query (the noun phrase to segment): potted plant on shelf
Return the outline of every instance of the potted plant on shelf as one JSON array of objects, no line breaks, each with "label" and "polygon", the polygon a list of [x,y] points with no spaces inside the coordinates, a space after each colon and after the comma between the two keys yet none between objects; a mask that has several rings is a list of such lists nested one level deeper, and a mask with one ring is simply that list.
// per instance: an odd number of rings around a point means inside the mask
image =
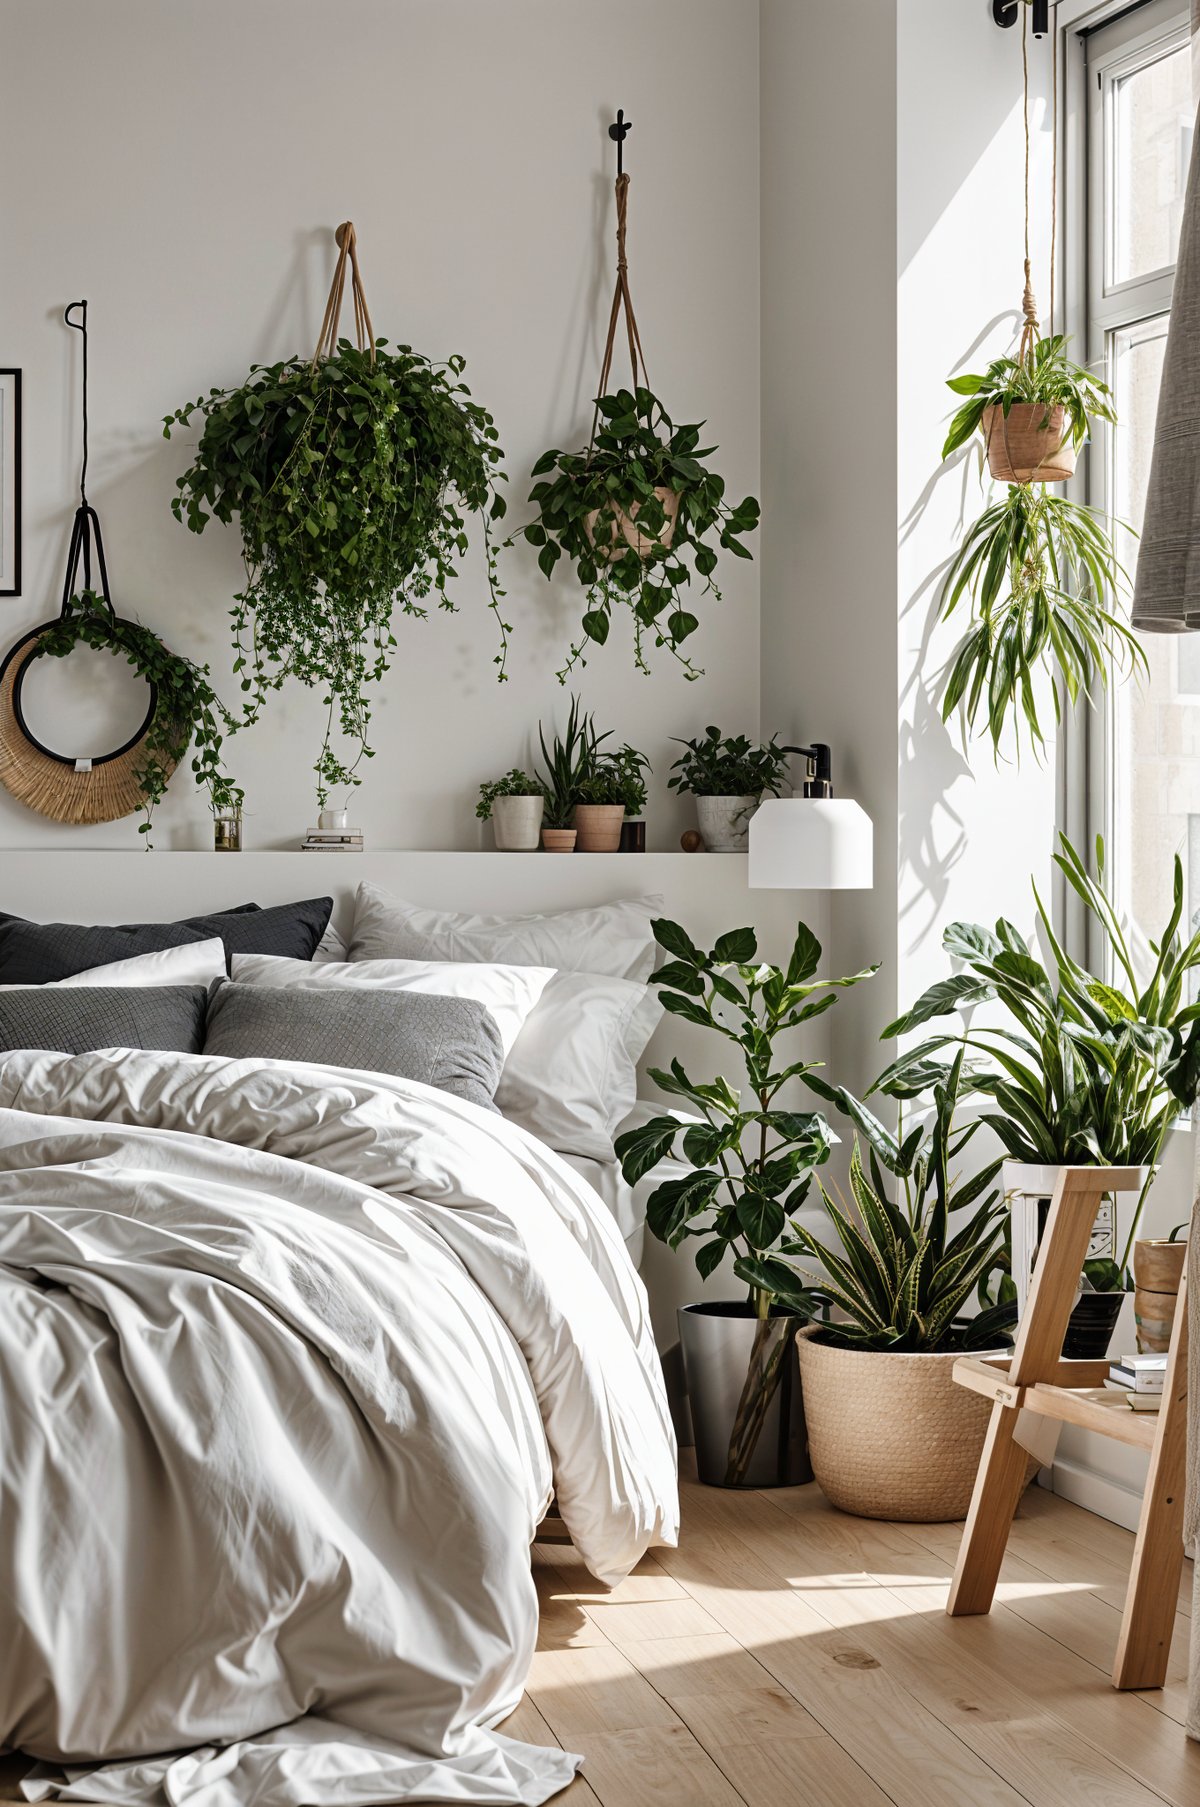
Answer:
[{"label": "potted plant on shelf", "polygon": [[[291,677],[318,690],[327,706],[324,737],[315,765],[318,805],[324,807],[331,788],[358,784],[360,762],[369,756],[370,684],[379,682],[392,661],[394,610],[424,618],[430,596],[444,609],[454,609],[449,587],[467,545],[465,516],[477,515],[485,542],[491,608],[501,637],[496,660],[503,678],[509,628],[502,616],[490,524],[504,514],[498,436],[491,415],[469,396],[459,355],[439,365],[406,346],[374,339],[358,275],[352,225],[338,228],[339,262],[318,353],[253,367],[242,385],[215,390],[165,417],[165,437],[200,414],[203,430],[191,464],[178,481],[174,515],[199,534],[211,519],[239,523],[247,583],[232,607],[235,665],[246,698],[245,720],[257,721],[269,692]],[[347,252],[353,262],[358,345],[335,336]],[[351,745],[344,755],[334,750],[338,730]]]},{"label": "potted plant on shelf", "polygon": [[[965,969],[938,982],[883,1033],[887,1039],[981,1004],[999,1004],[1003,1019],[939,1033],[900,1054],[873,1087],[898,1099],[918,1094],[946,1072],[939,1058],[951,1046],[968,1053],[961,1090],[986,1104],[980,1119],[993,1129],[1008,1157],[1003,1178],[1007,1194],[1023,1202],[1033,1231],[1014,1252],[1014,1271],[1030,1255],[1061,1165],[1117,1165],[1145,1168],[1146,1178],[1127,1237],[1087,1261],[1063,1351],[1066,1356],[1102,1358],[1130,1284],[1128,1265],[1145,1200],[1170,1129],[1194,1102],[1200,1082],[1200,1008],[1185,1002],[1186,976],[1200,964],[1200,932],[1184,943],[1179,933],[1184,897],[1181,861],[1175,861],[1173,910],[1160,940],[1152,946],[1153,968],[1142,981],[1118,915],[1104,889],[1103,844],[1097,843],[1099,882],[1094,880],[1065,836],[1055,861],[1104,938],[1116,971],[1112,983],[1095,977],[1066,955],[1035,886],[1038,919],[1056,969],[1052,976],[1010,923],[950,925],[942,945]],[[1019,1295],[1026,1276],[1013,1271]]]},{"label": "potted plant on shelf", "polygon": [[476,814],[481,821],[492,820],[496,849],[503,851],[525,851],[538,849],[545,799],[541,783],[514,767],[501,779],[481,785]]},{"label": "potted plant on shelf", "polygon": [[[775,1280],[781,1297],[819,1303],[825,1320],[799,1337],[798,1347],[811,1459],[816,1478],[833,1505],[859,1516],[937,1523],[964,1517],[970,1500],[989,1419],[990,1401],[955,1384],[952,1371],[958,1354],[1006,1346],[1017,1310],[1007,1302],[969,1317],[964,1311],[973,1293],[1001,1260],[1007,1217],[995,1159],[964,1180],[956,1166],[981,1122],[957,1123],[965,1058],[962,1050],[933,1090],[931,1120],[906,1135],[893,1136],[843,1090],[837,1100],[865,1134],[871,1153],[865,1169],[857,1137],[850,1162],[851,1205],[819,1181],[829,1219],[841,1246],[836,1251],[804,1225],[795,1225],[763,1276]],[[819,1263],[817,1271],[793,1265],[797,1255]],[[892,1198],[884,1168],[896,1186]]]},{"label": "potted plant on shelf", "polygon": [[704,464],[717,447],[700,447],[701,424],[675,425],[650,389],[641,386],[599,396],[594,430],[587,446],[576,452],[549,450],[534,464],[530,499],[537,517],[512,537],[537,548],[539,569],[549,578],[564,555],[585,592],[581,639],[572,645],[559,677],[562,682],[577,662],[586,663],[587,649],[607,642],[615,610],[627,606],[633,617],[635,665],[648,673],[647,643],[671,651],[691,679],[702,675],[682,649],[700,623],[686,601],[693,575],[700,581],[700,595],[722,600],[714,578],[720,549],[736,557],[751,558],[742,538],[759,524],[759,503],[750,496],[731,509],[725,498],[724,480]]},{"label": "potted plant on shelf", "polygon": [[706,1280],[730,1257],[734,1276],[748,1287],[745,1298],[704,1300],[680,1309],[679,1323],[701,1480],[727,1486],[780,1485],[809,1478],[795,1379],[794,1334],[814,1308],[791,1274],[771,1258],[794,1230],[815,1170],[827,1159],[832,1138],[822,1114],[783,1107],[781,1089],[812,1071],[814,1064],[794,1057],[791,1033],[829,1008],[841,990],[872,976],[875,966],[841,980],[816,979],[822,947],[802,923],[786,968],[761,963],[752,928],[721,935],[710,952],[700,951],[678,924],[662,919],[653,924],[656,941],[671,958],[652,976],[668,1011],[717,1035],[737,1050],[749,1091],[723,1077],[694,1082],[678,1060],[649,1075],[664,1093],[683,1100],[700,1114],[693,1122],[665,1113],[617,1138],[616,1149],[625,1178],[633,1185],[678,1146],[692,1172],[660,1183],[647,1200],[647,1227],[672,1248],[697,1237],[696,1266]]},{"label": "potted plant on shelf", "polygon": [[1045,746],[1036,681],[1039,667],[1050,677],[1056,720],[1098,681],[1106,686],[1112,669],[1147,670],[1144,652],[1119,610],[1127,581],[1104,514],[1047,491],[1045,485],[1069,477],[1092,418],[1116,422],[1108,386],[1066,357],[1063,337],[1042,338],[1028,325],[1016,356],[996,359],[984,373],[950,378],[951,390],[968,397],[951,422],[943,450],[944,458],[982,432],[992,475],[1010,484],[1004,499],[990,504],[970,528],[947,574],[940,605],[943,620],[968,596],[975,616],[949,663],[941,705],[945,721],[961,706],[969,730],[982,720],[997,753],[1007,724],[1012,724],[1019,753],[1022,719],[1036,752]]},{"label": "potted plant on shelf", "polygon": [[1187,1238],[1179,1240],[1180,1235],[1188,1226],[1181,1222],[1164,1239],[1140,1239],[1133,1244],[1134,1307],[1138,1349],[1143,1352],[1165,1352],[1169,1349],[1179,1292],[1187,1256]]},{"label": "potted plant on shelf", "polygon": [[601,744],[609,735],[596,736],[590,715],[584,717],[588,751],[587,768],[581,780],[575,814],[578,850],[589,852],[612,852],[620,849],[625,818],[632,801],[638,811],[645,807],[646,790],[644,775],[650,768],[645,756],[627,744],[613,750],[601,750]]},{"label": "potted plant on shelf", "polygon": [[539,740],[545,770],[538,774],[544,798],[542,842],[546,851],[559,853],[574,852],[576,841],[575,811],[581,792],[581,788],[598,744],[588,716],[580,714],[579,699],[572,697],[565,734],[555,733],[548,747],[543,729],[539,724]]},{"label": "potted plant on shelf", "polygon": [[646,775],[653,770],[642,754],[626,746],[617,755],[621,768],[623,788],[624,817],[621,830],[620,850],[628,852],[646,852],[646,831],[645,814],[647,799]]},{"label": "potted plant on shelf", "polygon": [[777,735],[765,744],[752,743],[746,736],[722,736],[718,728],[710,725],[701,739],[675,740],[686,749],[673,765],[667,787],[696,799],[697,826],[707,852],[746,852],[750,819],[764,795],[779,796],[784,786],[788,757],[798,749],[777,745]]}]

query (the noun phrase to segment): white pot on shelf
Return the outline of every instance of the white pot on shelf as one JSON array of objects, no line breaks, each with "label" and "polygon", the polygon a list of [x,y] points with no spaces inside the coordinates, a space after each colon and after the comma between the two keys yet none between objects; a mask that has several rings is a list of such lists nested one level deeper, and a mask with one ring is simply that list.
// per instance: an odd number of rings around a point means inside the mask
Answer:
[{"label": "white pot on shelf", "polygon": [[750,819],[761,801],[756,795],[740,796],[696,796],[697,825],[707,851],[713,853],[743,853],[747,851]]},{"label": "white pot on shelf", "polygon": [[545,800],[540,795],[528,796],[497,796],[492,803],[491,815],[496,849],[502,851],[533,851],[538,849]]}]

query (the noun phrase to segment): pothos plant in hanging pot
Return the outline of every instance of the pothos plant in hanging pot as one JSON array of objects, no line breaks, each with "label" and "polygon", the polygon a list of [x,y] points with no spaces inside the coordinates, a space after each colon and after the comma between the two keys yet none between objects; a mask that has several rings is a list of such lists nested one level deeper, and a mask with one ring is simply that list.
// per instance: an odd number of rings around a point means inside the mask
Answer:
[{"label": "pothos plant in hanging pot", "polygon": [[[564,557],[585,593],[581,637],[572,642],[559,678],[562,683],[577,662],[586,663],[588,649],[605,645],[619,610],[628,608],[633,619],[635,667],[648,673],[650,649],[665,648],[679,661],[690,680],[702,675],[683,647],[701,625],[693,604],[703,598],[722,599],[715,577],[720,550],[743,560],[753,557],[742,541],[758,526],[760,509],[752,496],[731,507],[722,478],[706,464],[717,448],[700,444],[704,423],[677,425],[650,388],[630,296],[625,248],[629,176],[623,173],[616,178],[618,273],[591,434],[580,451],[548,450],[535,462],[529,500],[536,508],[536,517],[511,537],[537,548],[539,567],[548,579]],[[632,373],[632,386],[610,389],[616,333],[624,310]]]},{"label": "pothos plant in hanging pot", "polygon": [[[456,608],[448,589],[468,548],[467,515],[479,516],[485,545],[491,608],[500,633],[496,663],[503,680],[509,628],[502,613],[490,524],[505,513],[501,448],[491,415],[469,395],[461,356],[436,364],[407,346],[375,339],[359,276],[353,225],[338,227],[339,258],[316,355],[252,368],[246,382],[230,390],[216,389],[165,418],[164,436],[200,415],[204,425],[193,463],[179,479],[174,515],[200,534],[211,517],[226,523],[238,517],[248,582],[232,607],[235,656],[248,723],[258,719],[268,692],[293,677],[321,692],[328,711],[316,771],[318,803],[324,806],[331,788],[358,784],[360,761],[371,756],[369,686],[384,677],[394,654],[393,611],[424,618],[430,597],[444,610]],[[357,343],[336,337],[347,257],[351,262]],[[344,754],[334,748],[337,731],[351,744]]]}]

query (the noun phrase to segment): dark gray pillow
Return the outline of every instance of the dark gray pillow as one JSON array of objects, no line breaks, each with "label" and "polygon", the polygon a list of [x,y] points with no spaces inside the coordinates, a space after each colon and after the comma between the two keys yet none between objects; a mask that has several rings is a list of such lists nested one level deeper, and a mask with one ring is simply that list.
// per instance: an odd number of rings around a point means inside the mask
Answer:
[{"label": "dark gray pillow", "polygon": [[0,1052],[34,1048],[78,1055],[108,1046],[197,1053],[202,1049],[208,990],[204,986],[78,987],[38,989],[0,993]]},{"label": "dark gray pillow", "polygon": [[225,946],[227,961],[234,952],[264,954],[311,960],[332,914],[332,898],[323,897],[267,908],[251,903],[225,911],[178,921],[120,925],[38,924],[0,912],[0,985],[41,985],[67,978],[111,962],[220,936]]},{"label": "dark gray pillow", "polygon": [[234,1058],[251,1057],[298,1061],[386,1073],[419,1081],[491,1110],[505,1057],[500,1033],[489,1011],[477,1001],[416,993],[345,987],[283,989],[220,981],[211,990],[203,1053]]}]

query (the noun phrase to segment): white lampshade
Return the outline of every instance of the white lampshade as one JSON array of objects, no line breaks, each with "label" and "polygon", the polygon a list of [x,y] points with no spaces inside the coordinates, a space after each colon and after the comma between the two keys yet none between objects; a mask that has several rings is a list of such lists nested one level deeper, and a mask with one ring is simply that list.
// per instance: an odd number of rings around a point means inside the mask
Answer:
[{"label": "white lampshade", "polygon": [[854,800],[830,798],[766,798],[752,816],[749,825],[749,887],[799,890],[870,889],[873,882],[873,826],[864,809]]}]

